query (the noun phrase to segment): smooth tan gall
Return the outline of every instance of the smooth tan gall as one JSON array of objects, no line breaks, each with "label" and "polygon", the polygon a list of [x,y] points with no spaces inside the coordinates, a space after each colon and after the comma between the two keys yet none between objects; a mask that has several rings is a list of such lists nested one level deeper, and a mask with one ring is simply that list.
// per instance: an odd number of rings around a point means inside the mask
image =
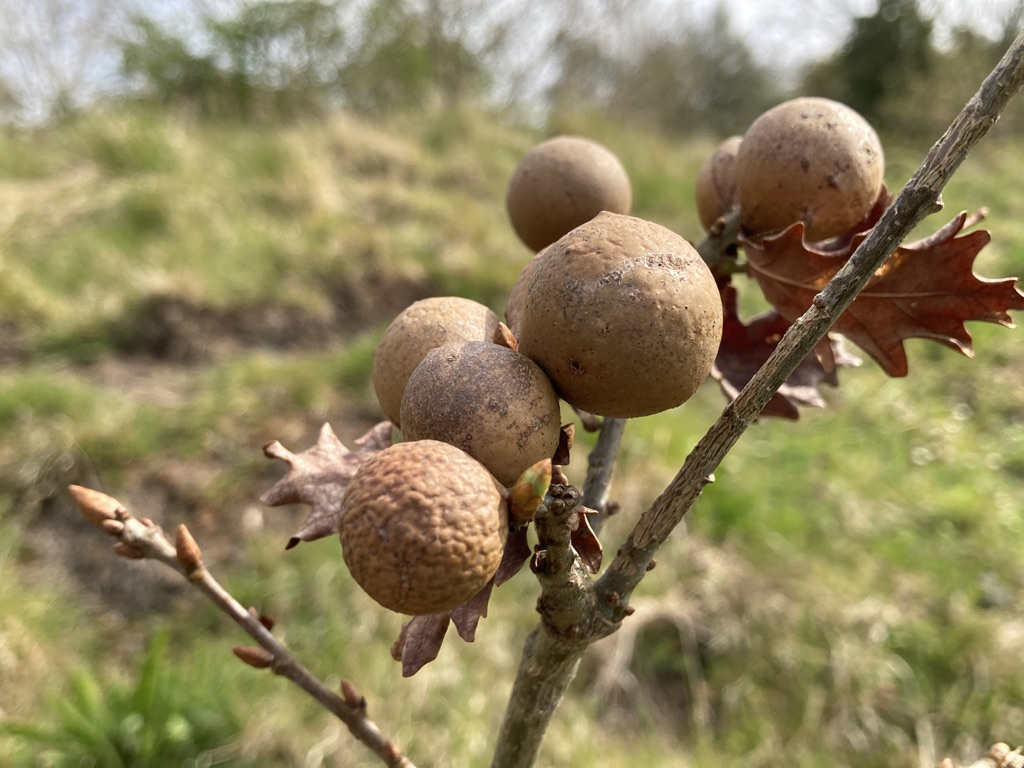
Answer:
[{"label": "smooth tan gall", "polygon": [[388,609],[413,616],[448,611],[467,601],[488,583],[501,561],[508,530],[507,509],[502,488],[481,464],[456,447],[437,440],[398,443],[369,458],[356,473],[343,497],[340,536],[345,561],[354,579],[373,599]]},{"label": "smooth tan gall", "polygon": [[469,341],[445,345],[430,351],[410,377],[402,400],[401,417],[403,433],[407,440],[435,439],[453,444],[477,459],[505,486],[511,486],[525,470],[540,460],[551,457],[558,446],[561,420],[558,398],[550,381],[536,363],[520,353],[494,343]]},{"label": "smooth tan gall", "polygon": [[829,99],[806,97],[785,102],[769,110],[756,119],[745,133],[736,158],[736,193],[741,209],[741,224],[751,234],[765,234],[783,229],[799,221],[804,221],[806,239],[815,241],[845,234],[868,214],[879,196],[884,178],[884,154],[877,134],[868,122],[853,109]]},{"label": "smooth tan gall", "polygon": [[506,193],[506,207],[512,226],[522,241],[534,251],[543,249],[577,226],[588,221],[602,211],[628,214],[632,203],[632,193],[629,178],[619,159],[608,149],[599,143],[577,136],[559,136],[538,144],[525,155],[511,176]]},{"label": "smooth tan gall", "polygon": [[703,165],[698,173],[695,192],[698,218],[706,233],[715,222],[733,208],[736,202],[735,163],[742,137],[734,135],[721,143]]},{"label": "smooth tan gall", "polygon": [[401,398],[408,378],[430,350],[447,343],[470,340],[491,340],[500,320],[494,312],[480,303],[460,297],[434,297],[415,302],[398,315],[388,328],[375,349],[372,376],[373,385],[379,402],[387,418],[400,427]]},{"label": "smooth tan gall", "polygon": [[546,250],[535,266],[523,304],[518,350],[537,362],[551,379],[560,397],[578,408],[601,416],[632,417],[650,415],[679,405],[690,398],[709,373],[721,340],[723,322],[720,296],[713,276],[693,247],[681,236],[659,225],[633,217],[604,213],[572,231]]}]

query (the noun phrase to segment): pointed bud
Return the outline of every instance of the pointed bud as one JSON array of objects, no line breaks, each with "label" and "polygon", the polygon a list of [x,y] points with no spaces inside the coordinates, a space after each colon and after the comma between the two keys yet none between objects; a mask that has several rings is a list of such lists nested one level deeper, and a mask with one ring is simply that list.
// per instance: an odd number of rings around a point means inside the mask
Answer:
[{"label": "pointed bud", "polygon": [[269,631],[272,631],[276,621],[269,617],[261,614],[253,607],[249,607],[248,612],[252,617],[257,619],[264,628]]},{"label": "pointed bud", "polygon": [[70,485],[68,489],[73,499],[84,516],[94,525],[101,526],[105,520],[127,519],[128,515],[127,510],[114,498],[97,491],[76,485]]},{"label": "pointed bud", "polygon": [[347,704],[351,707],[365,712],[367,704],[365,698],[359,694],[357,690],[351,682],[342,678],[340,689],[341,688],[342,695]]},{"label": "pointed bud", "polygon": [[232,648],[234,654],[242,661],[250,666],[259,669],[269,668],[273,664],[274,658],[272,654],[267,650],[258,646],[239,646],[237,645]]},{"label": "pointed bud", "polygon": [[187,576],[191,578],[202,575],[201,551],[198,545],[185,525],[181,524],[177,529],[175,545],[176,553],[176,558]]},{"label": "pointed bud", "polygon": [[499,322],[494,334],[493,342],[514,351],[518,351],[518,342],[514,335],[506,324]]},{"label": "pointed bud", "polygon": [[551,483],[552,473],[552,463],[550,459],[543,459],[525,470],[509,491],[508,500],[510,513],[515,520],[520,523],[529,522],[541,505]]}]

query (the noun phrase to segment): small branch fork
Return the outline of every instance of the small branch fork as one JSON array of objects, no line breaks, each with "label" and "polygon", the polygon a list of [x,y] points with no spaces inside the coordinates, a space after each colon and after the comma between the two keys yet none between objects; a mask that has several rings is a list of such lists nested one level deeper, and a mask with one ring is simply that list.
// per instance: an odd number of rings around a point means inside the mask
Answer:
[{"label": "small branch fork", "polygon": [[[527,639],[490,768],[528,768],[534,764],[548,723],[587,646],[612,633],[628,612],[627,600],[654,562],[654,555],[692,507],[706,485],[713,480],[713,472],[773,396],[856,297],[879,268],[919,222],[939,208],[941,192],[945,184],[1024,83],[1024,35],[1023,31],[941,138],[844,267],[815,298],[810,309],[793,323],[769,359],[697,444],[674,479],[639,520],[603,575],[595,581],[585,573],[572,586],[563,579],[552,583],[541,571],[540,624]],[[564,556],[556,517],[544,522],[555,506],[547,501],[538,514],[538,546],[552,562]],[[725,249],[734,221],[724,223],[715,248]],[[565,622],[575,614],[580,620]],[[553,485],[550,501],[558,487]]]},{"label": "small branch fork", "polygon": [[160,527],[147,518],[136,518],[114,498],[93,490],[73,485],[69,490],[80,510],[88,520],[116,539],[115,553],[131,559],[154,559],[175,570],[233,620],[257,642],[259,646],[235,646],[234,652],[242,661],[256,668],[267,668],[293,682],[344,723],[355,738],[367,746],[390,768],[415,768],[414,764],[402,754],[398,747],[384,736],[376,724],[367,716],[366,701],[348,680],[341,681],[341,696],[323,685],[280,644],[271,632],[272,622],[251,609],[247,610],[216,581],[203,564],[200,549],[185,525],[178,526],[173,546]]}]

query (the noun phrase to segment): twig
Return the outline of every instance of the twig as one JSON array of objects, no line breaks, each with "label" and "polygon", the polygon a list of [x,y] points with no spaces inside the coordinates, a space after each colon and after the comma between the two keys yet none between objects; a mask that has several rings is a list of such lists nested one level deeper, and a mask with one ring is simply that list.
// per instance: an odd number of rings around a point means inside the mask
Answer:
[{"label": "twig", "polygon": [[[676,477],[640,519],[602,578],[586,589],[595,589],[601,598],[593,602],[599,618],[610,624],[622,620],[628,599],[651,565],[654,555],[691,508],[715,470],[754,419],[915,225],[935,210],[943,187],[977,142],[986,134],[1006,105],[1024,83],[1024,35],[1023,31],[955,120],[844,267],[814,300],[810,309],[791,326],[773,354],[690,453]],[[492,768],[528,768],[534,763],[548,719],[572,678],[571,672],[587,646],[610,632],[596,617],[588,617],[571,639],[552,634],[542,621],[527,643],[500,732]],[[546,681],[544,708],[533,707],[530,697],[538,690],[533,681]],[[512,744],[509,734],[529,733],[537,744]]]},{"label": "twig", "polygon": [[[577,488],[567,485],[552,485],[533,519],[539,541],[530,565],[541,585],[542,592],[537,604],[542,623],[528,637],[499,734],[491,768],[532,765],[551,717],[574,675],[583,650],[598,637],[610,634],[629,609],[614,612],[619,606],[597,606],[599,598],[593,587],[594,582],[572,547],[571,534],[577,523],[577,507],[582,503],[582,495]],[[606,607],[613,610],[613,620],[606,617]]]},{"label": "twig", "polygon": [[588,468],[583,487],[583,504],[597,513],[590,516],[591,527],[597,533],[606,516],[610,513],[608,506],[608,492],[626,423],[625,418],[604,418],[595,446],[588,456]]},{"label": "twig", "polygon": [[378,755],[389,768],[416,768],[382,732],[367,715],[365,701],[348,681],[342,681],[342,696],[325,687],[278,642],[262,619],[255,612],[247,610],[216,581],[203,564],[200,549],[185,526],[179,526],[173,546],[161,528],[146,518],[137,519],[114,498],[93,490],[73,485],[68,489],[85,517],[117,540],[115,551],[122,556],[138,559],[154,559],[177,571],[256,641],[260,647],[236,646],[234,652],[241,660],[257,668],[268,668],[299,686],[345,724],[354,737]]}]

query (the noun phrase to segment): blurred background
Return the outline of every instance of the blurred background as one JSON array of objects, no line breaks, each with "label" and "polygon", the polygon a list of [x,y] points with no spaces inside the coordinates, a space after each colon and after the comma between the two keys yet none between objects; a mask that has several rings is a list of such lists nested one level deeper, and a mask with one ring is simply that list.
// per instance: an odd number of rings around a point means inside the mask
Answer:
[{"label": "blurred background", "polygon": [[[412,301],[432,295],[466,295],[502,312],[508,291],[532,254],[516,238],[504,212],[504,188],[519,159],[537,141],[564,132],[595,138],[618,155],[632,178],[635,213],[700,240],[693,191],[697,170],[723,138],[741,132],[764,109],[794,95],[827,95],[857,108],[881,133],[890,189],[898,190],[1019,31],[1024,4],[1007,2],[647,0],[389,0],[264,2],[0,1],[0,764],[15,766],[376,766],[335,720],[286,684],[235,662],[229,648],[243,636],[163,568],[112,557],[108,538],[78,520],[64,489],[71,482],[99,488],[169,528],[187,522],[214,571],[240,600],[277,619],[277,634],[322,679],[352,678],[369,700],[371,714],[421,766],[486,765],[524,638],[535,622],[536,585],[526,572],[498,590],[472,646],[450,637],[437,660],[406,681],[387,651],[401,624],[353,587],[333,539],[283,549],[305,510],[262,508],[256,500],[285,470],[260,452],[274,438],[296,451],[308,447],[327,420],[347,445],[382,417],[369,382],[374,346],[393,317]],[[1024,343],[1018,331],[972,323],[973,360],[928,341],[909,342],[910,376],[891,380],[872,363],[840,372],[841,385],[796,421],[762,420],[743,437],[634,598],[637,612],[618,634],[593,648],[551,728],[539,765],[930,766],[946,755],[968,762],[996,741],[1024,742],[1024,517]],[[947,186],[944,211],[921,224],[923,236],[962,211],[985,208],[993,239],[976,260],[977,273],[994,278],[1024,273],[1023,102],[1015,102]],[[601,536],[612,552],[727,402],[711,381],[684,407],[629,423],[611,494],[623,505]],[[764,307],[753,284],[737,276],[744,318]],[[580,430],[569,478],[580,484],[591,437]]]},{"label": "blurred background", "polygon": [[3,1],[0,35],[0,116],[5,122],[38,124],[117,99],[143,100],[189,110],[200,116],[282,117],[340,109],[374,113],[427,105],[471,103],[510,110],[539,122],[560,109],[586,107],[679,133],[737,133],[767,106],[795,91],[842,99],[884,129],[930,133],[935,113],[956,105],[1005,49],[1021,20],[1018,0],[991,0],[967,5],[946,0],[800,0],[772,10],[751,0],[702,0],[690,4],[660,0],[568,0],[555,4],[529,0],[356,0],[351,2],[206,0],[75,2],[68,0]]}]

